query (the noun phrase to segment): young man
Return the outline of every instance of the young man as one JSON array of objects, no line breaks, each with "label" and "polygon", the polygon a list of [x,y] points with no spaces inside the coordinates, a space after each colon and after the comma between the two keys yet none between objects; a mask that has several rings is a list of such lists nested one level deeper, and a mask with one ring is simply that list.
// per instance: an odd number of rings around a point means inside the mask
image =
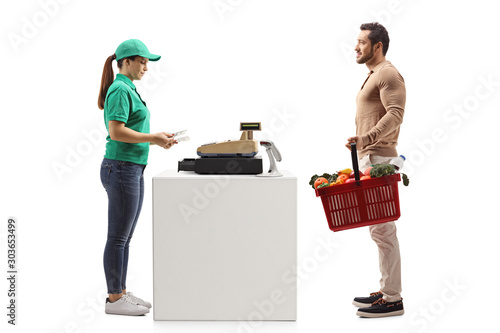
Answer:
[{"label": "young man", "polygon": [[[373,164],[387,163],[393,158],[398,156],[396,149],[400,128],[403,118],[406,97],[405,84],[403,78],[397,70],[385,57],[389,44],[389,37],[386,29],[378,23],[369,23],[360,25],[361,32],[358,37],[355,50],[357,63],[366,65],[370,71],[356,98],[356,136],[350,137],[346,145],[349,149],[351,141],[356,143],[360,160],[359,167],[361,171]],[[379,265],[382,276],[380,282],[380,291],[373,293],[368,297],[355,297],[353,304],[361,307],[356,314],[362,317],[382,317],[400,315],[404,313],[401,295],[401,263],[398,239],[396,235],[396,227],[394,221],[370,226],[370,233],[379,250]]]}]

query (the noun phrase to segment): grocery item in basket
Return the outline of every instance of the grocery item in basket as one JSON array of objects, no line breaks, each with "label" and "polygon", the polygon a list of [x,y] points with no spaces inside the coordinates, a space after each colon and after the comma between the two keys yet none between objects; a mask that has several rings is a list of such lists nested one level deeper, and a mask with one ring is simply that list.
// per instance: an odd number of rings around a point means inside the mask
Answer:
[{"label": "grocery item in basket", "polygon": [[[370,175],[372,178],[376,178],[395,174],[396,173],[396,169],[394,165],[388,163],[385,163],[381,164],[377,164],[372,167],[370,171]],[[409,185],[409,179],[407,175],[403,173],[399,173],[402,175],[404,185],[407,186]]]},{"label": "grocery item in basket", "polygon": [[378,164],[374,165],[372,169],[370,171],[370,176],[373,178],[386,176],[391,175],[396,173],[396,169],[395,169],[394,165],[388,164],[389,163],[384,163],[382,164]]},{"label": "grocery item in basket", "polygon": [[314,188],[319,188],[317,187],[323,184],[327,184],[328,185],[329,183],[327,179],[323,177],[319,177],[315,180],[314,184]]},{"label": "grocery item in basket", "polygon": [[392,159],[389,163],[389,164],[393,165],[398,172],[400,172],[403,167],[404,162],[406,159],[403,155],[399,155],[401,156]]},{"label": "grocery item in basket", "polygon": [[352,169],[348,168],[341,170],[336,173],[341,174],[345,174],[350,175],[353,171]]},{"label": "grocery item in basket", "polygon": [[316,174],[312,176],[309,182],[309,184],[313,189],[315,188],[314,184],[317,179],[321,177],[326,178],[327,180],[330,184],[335,182],[338,176],[338,174],[336,173],[331,174],[325,173],[323,175],[319,176]]}]

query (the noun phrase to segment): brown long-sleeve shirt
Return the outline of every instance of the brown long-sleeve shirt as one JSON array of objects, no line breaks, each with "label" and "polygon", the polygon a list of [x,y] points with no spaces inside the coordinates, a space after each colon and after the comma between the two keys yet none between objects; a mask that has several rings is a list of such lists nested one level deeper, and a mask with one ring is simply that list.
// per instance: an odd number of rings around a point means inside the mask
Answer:
[{"label": "brown long-sleeve shirt", "polygon": [[361,136],[365,146],[359,148],[359,154],[360,158],[368,154],[384,156],[397,156],[396,148],[401,124],[403,119],[406,97],[406,93],[404,79],[393,65],[388,61],[383,61],[376,66],[368,75],[356,98],[357,107],[356,114],[356,135]]}]

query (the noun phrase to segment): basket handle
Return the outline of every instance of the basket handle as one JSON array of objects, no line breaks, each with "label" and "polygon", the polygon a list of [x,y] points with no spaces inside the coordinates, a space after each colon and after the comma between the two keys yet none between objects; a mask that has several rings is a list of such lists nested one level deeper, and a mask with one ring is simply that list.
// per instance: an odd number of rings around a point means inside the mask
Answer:
[{"label": "basket handle", "polygon": [[359,167],[357,153],[356,145],[355,141],[350,143],[351,147],[351,154],[353,169],[355,175],[355,179],[358,185],[360,185],[360,180]]}]

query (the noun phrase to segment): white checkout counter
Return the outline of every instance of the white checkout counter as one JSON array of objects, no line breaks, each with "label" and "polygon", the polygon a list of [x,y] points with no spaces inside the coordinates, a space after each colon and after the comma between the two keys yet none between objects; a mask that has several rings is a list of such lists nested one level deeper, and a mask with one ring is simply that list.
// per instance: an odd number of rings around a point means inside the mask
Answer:
[{"label": "white checkout counter", "polygon": [[267,178],[250,175],[200,175],[193,172],[177,172],[172,170],[163,172],[153,178],[153,232],[154,298],[153,311],[155,320],[296,320],[297,302],[296,288],[297,240],[297,178],[288,172],[282,171],[283,177]]}]

